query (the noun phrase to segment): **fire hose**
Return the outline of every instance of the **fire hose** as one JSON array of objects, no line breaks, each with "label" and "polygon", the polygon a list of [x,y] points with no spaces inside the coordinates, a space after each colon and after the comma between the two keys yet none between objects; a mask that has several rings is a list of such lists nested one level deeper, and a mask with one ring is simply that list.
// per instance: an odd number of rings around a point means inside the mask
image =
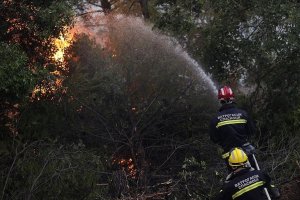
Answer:
[{"label": "fire hose", "polygon": [[[257,161],[255,156],[254,153],[252,154],[254,162],[256,166],[256,169],[259,170],[260,170],[260,168]],[[268,188],[264,188],[264,192],[267,197],[268,200],[271,200],[270,194],[269,193],[267,189]]]}]

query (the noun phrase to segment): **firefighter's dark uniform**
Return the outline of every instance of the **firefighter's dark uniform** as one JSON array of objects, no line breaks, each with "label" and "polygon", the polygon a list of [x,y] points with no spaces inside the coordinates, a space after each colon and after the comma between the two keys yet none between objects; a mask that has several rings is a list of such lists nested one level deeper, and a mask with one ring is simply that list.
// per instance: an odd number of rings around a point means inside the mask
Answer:
[{"label": "firefighter's dark uniform", "polygon": [[215,143],[219,144],[223,148],[224,152],[222,156],[225,160],[228,158],[230,150],[235,147],[242,147],[242,149],[245,144],[249,144],[247,139],[254,134],[255,129],[252,121],[244,110],[237,108],[235,103],[228,104],[224,104],[219,110],[217,116],[212,119],[210,125],[209,129],[210,139]]},{"label": "firefighter's dark uniform", "polygon": [[249,118],[247,113],[243,110],[237,108],[234,102],[230,104],[225,104],[220,108],[219,112],[216,117],[211,120],[210,127],[210,137],[212,141],[220,145],[223,149],[226,152],[230,151],[233,147],[242,147],[243,144],[247,143],[248,139],[254,132],[254,126],[252,120]]},{"label": "firefighter's dark uniform", "polygon": [[[266,195],[264,192],[264,188],[266,188],[272,192],[270,181],[271,181],[270,177],[266,174],[259,170],[255,170],[252,168],[245,168],[238,172],[230,174],[226,180],[225,184],[219,194],[216,200],[266,200]],[[271,197],[278,198],[277,194],[270,193]]]}]

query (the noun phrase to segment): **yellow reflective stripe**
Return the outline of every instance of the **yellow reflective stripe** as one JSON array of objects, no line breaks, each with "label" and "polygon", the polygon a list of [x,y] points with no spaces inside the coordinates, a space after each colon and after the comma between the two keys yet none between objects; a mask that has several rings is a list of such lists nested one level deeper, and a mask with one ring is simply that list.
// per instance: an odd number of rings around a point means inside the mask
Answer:
[{"label": "yellow reflective stripe", "polygon": [[239,119],[237,120],[230,120],[219,122],[216,127],[217,128],[224,125],[233,124],[238,124],[245,123],[248,121],[244,119]]},{"label": "yellow reflective stripe", "polygon": [[224,159],[228,158],[230,154],[230,152],[228,152],[222,155],[223,160]]},{"label": "yellow reflective stripe", "polygon": [[264,181],[261,181],[257,182],[246,187],[240,190],[234,194],[232,196],[233,200],[234,199],[244,194],[245,193],[250,191],[265,184],[265,183]]}]

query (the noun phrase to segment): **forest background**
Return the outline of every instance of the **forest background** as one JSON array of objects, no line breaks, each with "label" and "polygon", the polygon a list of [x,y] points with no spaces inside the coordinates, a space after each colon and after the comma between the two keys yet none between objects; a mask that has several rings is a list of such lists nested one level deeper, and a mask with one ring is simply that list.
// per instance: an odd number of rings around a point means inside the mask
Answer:
[{"label": "forest background", "polygon": [[[219,105],[211,85],[196,75],[194,61],[198,62],[211,77],[217,87],[228,83],[236,92],[237,103],[251,114],[257,126],[257,134],[251,141],[256,147],[261,167],[270,174],[275,184],[280,185],[299,176],[300,144],[300,66],[300,6],[297,0],[280,1],[258,0],[249,1],[243,0],[120,0],[26,0],[20,1],[2,0],[0,4],[0,72],[0,199],[123,199],[211,199],[218,191],[226,176],[226,169],[220,157],[220,150],[208,138],[208,122],[217,111]],[[94,17],[96,13],[106,21],[104,29],[110,30],[106,36],[83,31],[73,35],[62,59],[56,59],[54,55],[60,50],[55,40],[66,36],[79,19],[89,27],[103,28],[101,19]],[[195,60],[186,59],[185,51]],[[106,44],[99,42],[102,38]]]}]

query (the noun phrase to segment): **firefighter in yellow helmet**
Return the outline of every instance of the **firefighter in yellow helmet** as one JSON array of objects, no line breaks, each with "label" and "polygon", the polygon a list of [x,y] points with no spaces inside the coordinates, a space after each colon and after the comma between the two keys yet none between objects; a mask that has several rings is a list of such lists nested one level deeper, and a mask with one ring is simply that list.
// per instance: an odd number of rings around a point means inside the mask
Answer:
[{"label": "firefighter in yellow helmet", "polygon": [[259,170],[252,168],[249,162],[248,157],[245,152],[241,149],[236,147],[231,150],[228,161],[231,168],[232,168],[232,172],[227,177],[224,185],[217,198],[215,199],[220,200],[263,200],[267,199],[266,196],[266,192],[264,188],[267,188],[267,191],[272,198],[272,199],[276,199],[280,196],[278,190],[271,186],[271,178],[265,173]]}]

